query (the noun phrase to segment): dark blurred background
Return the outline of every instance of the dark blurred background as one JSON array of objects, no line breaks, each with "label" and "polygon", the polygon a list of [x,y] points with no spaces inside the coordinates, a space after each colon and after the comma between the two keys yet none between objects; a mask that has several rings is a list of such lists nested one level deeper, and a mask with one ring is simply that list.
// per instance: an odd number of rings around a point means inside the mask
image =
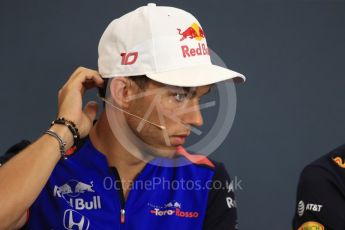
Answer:
[{"label": "dark blurred background", "polygon": [[[236,191],[240,225],[241,230],[258,229],[291,229],[291,221],[295,208],[295,196],[299,173],[306,164],[345,142],[345,109],[344,105],[345,93],[345,79],[343,71],[345,56],[345,0],[251,0],[179,1],[154,1],[159,5],[169,5],[187,10],[198,18],[206,34],[209,46],[222,58],[229,68],[239,71],[247,76],[247,83],[237,86],[237,110],[234,125],[226,140],[211,157],[224,162],[232,177],[241,180],[241,188]],[[8,147],[22,139],[36,140],[49,126],[50,121],[55,118],[57,110],[57,92],[77,66],[82,66],[97,69],[97,49],[99,38],[110,21],[142,5],[146,5],[147,1],[73,0],[48,1],[44,0],[0,0],[0,66],[1,86],[0,95],[2,128],[0,152],[5,152]],[[95,92],[90,92],[87,97],[94,98]]]}]

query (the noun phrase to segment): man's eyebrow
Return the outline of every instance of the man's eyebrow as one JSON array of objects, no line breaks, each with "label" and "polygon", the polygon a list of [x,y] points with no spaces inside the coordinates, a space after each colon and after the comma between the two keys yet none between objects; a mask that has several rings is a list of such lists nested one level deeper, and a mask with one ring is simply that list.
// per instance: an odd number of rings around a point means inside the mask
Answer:
[{"label": "man's eyebrow", "polygon": [[[196,92],[194,89],[191,93],[190,90],[192,88],[188,88],[190,89],[185,91],[189,94],[191,94],[191,97],[195,97],[196,96]],[[209,88],[207,92],[201,95],[202,96],[204,96],[210,93],[211,92],[214,85],[212,84]]]},{"label": "man's eyebrow", "polygon": [[[181,89],[184,92],[188,94],[192,97],[195,97],[196,95],[196,90],[191,90],[196,88],[194,87],[181,87],[171,86],[173,87],[168,87],[173,90],[177,90]],[[211,84],[207,92],[202,95],[203,96],[210,93],[212,90],[213,87],[214,89],[215,84]]]},{"label": "man's eyebrow", "polygon": [[211,92],[214,85],[211,85],[208,90],[204,95],[209,94]]},{"label": "man's eyebrow", "polygon": [[212,91],[215,86],[215,84],[211,84],[207,92],[203,94],[203,96],[208,94]]}]

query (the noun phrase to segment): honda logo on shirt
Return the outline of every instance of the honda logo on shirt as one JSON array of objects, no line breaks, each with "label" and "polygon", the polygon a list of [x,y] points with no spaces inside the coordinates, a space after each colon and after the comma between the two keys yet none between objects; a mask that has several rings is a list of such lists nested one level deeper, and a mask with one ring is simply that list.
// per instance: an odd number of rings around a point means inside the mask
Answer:
[{"label": "honda logo on shirt", "polygon": [[70,230],[88,230],[90,225],[90,220],[78,212],[71,209],[67,209],[64,213],[63,222],[64,228]]}]

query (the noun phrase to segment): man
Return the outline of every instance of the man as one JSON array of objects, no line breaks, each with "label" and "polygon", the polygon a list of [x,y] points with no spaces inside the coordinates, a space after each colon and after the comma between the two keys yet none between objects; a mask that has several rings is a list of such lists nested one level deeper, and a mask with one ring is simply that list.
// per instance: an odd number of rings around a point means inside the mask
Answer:
[{"label": "man", "polygon": [[[236,207],[230,179],[223,165],[202,156],[188,153],[182,146],[192,127],[203,125],[203,119],[200,112],[199,101],[209,90],[214,83],[230,79],[244,79],[244,75],[211,64],[204,33],[196,19],[190,14],[182,10],[170,7],[159,7],[152,3],[133,11],[110,23],[100,40],[99,49],[99,72],[81,67],[76,70],[58,93],[58,117],[47,132],[33,143],[23,141],[11,147],[7,152],[0,168],[0,195],[1,199],[0,220],[0,229],[16,228],[35,229],[209,229],[236,229]],[[89,102],[82,111],[82,98],[86,90],[94,87],[103,88],[100,96],[105,103],[105,109],[96,122],[97,105],[95,102]],[[183,181],[194,182],[192,188],[183,186]],[[218,189],[211,187],[214,182],[221,183],[222,187]],[[146,113],[151,104],[156,105],[156,110]],[[179,186],[173,186],[174,182],[180,182]],[[167,116],[171,119],[165,120],[161,117]]]},{"label": "man", "polygon": [[311,229],[320,230],[327,229],[332,229],[336,230],[345,229],[345,149],[344,145],[337,148],[305,167],[301,174],[298,186],[297,194],[296,211],[293,221],[293,229],[304,230]]}]

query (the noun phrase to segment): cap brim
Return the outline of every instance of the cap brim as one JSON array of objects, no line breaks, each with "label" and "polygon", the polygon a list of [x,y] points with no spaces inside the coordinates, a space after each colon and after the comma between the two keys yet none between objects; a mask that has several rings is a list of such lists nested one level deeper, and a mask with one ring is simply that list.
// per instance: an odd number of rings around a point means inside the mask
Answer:
[{"label": "cap brim", "polygon": [[232,70],[215,65],[200,65],[196,66],[192,66],[170,71],[166,71],[158,73],[146,73],[147,77],[151,79],[165,84],[183,87],[194,87],[212,84],[222,81],[229,80],[233,80],[236,82],[243,82],[246,80],[245,76],[239,73]]}]

